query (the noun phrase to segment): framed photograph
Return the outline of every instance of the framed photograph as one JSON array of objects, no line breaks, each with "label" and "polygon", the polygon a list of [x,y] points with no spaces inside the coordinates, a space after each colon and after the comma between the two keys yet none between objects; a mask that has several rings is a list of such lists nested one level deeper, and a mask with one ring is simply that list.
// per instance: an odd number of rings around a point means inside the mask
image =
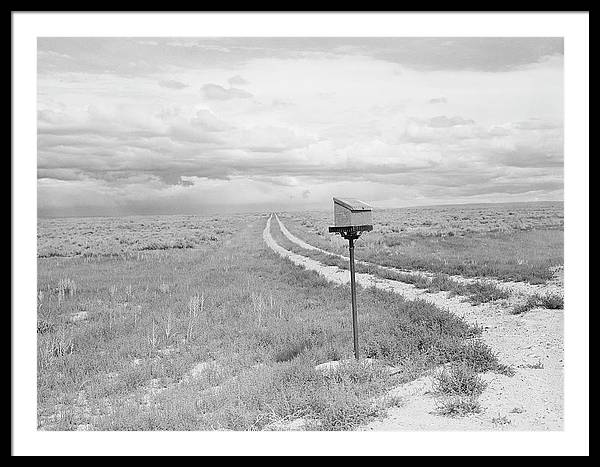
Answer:
[{"label": "framed photograph", "polygon": [[13,13],[13,322],[13,450],[21,454],[288,454],[537,454],[588,453],[588,305],[589,15],[528,13]]}]

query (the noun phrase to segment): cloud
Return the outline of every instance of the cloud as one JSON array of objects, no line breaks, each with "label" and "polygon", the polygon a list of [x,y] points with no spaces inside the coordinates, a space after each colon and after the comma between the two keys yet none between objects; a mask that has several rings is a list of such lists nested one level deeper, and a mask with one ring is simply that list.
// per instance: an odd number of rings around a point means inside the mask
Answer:
[{"label": "cloud", "polygon": [[254,126],[249,128],[235,130],[230,133],[229,140],[232,148],[241,149],[255,153],[280,153],[294,149],[306,147],[311,143],[315,141],[315,137],[303,132],[280,126]]},{"label": "cloud", "polygon": [[231,87],[229,88],[225,88],[219,85],[209,83],[202,86],[202,90],[206,99],[211,100],[220,100],[241,99],[250,98],[254,96],[250,93],[241,89]]},{"label": "cloud", "polygon": [[562,128],[562,123],[557,121],[551,121],[538,118],[532,118],[524,121],[514,122],[511,127],[521,130],[542,130]]},{"label": "cloud", "polygon": [[79,170],[75,169],[64,168],[50,169],[40,168],[37,175],[38,179],[52,179],[57,180],[68,181],[83,180],[87,178],[84,173]]},{"label": "cloud", "polygon": [[496,37],[462,38],[458,37],[450,38],[439,38],[395,38],[365,41],[362,46],[362,53],[368,53],[378,58],[394,62],[413,69],[422,70],[466,70],[492,72],[507,72],[520,69],[525,66],[542,62],[550,57],[563,56],[563,38],[502,38]]},{"label": "cloud", "polygon": [[463,125],[470,125],[474,123],[474,121],[470,119],[465,119],[461,117],[457,116],[453,117],[441,116],[437,116],[429,119],[428,126],[435,128],[443,128],[456,126]]},{"label": "cloud", "polygon": [[197,111],[195,116],[190,120],[190,124],[195,127],[201,128],[208,131],[223,131],[228,130],[234,128],[232,125],[227,123],[220,119],[211,111],[207,109],[203,109]]},{"label": "cloud", "polygon": [[[354,180],[400,185],[429,184],[440,186],[490,183],[499,167],[538,168],[560,168],[562,162],[561,135],[550,129],[540,135],[529,130],[516,130],[511,123],[489,129],[473,124],[432,127],[429,120],[410,120],[404,138],[387,140],[377,138],[341,145],[319,140],[315,135],[284,126],[254,126],[241,128],[220,118],[209,109],[200,109],[186,119],[176,112],[168,118],[141,120],[137,113],[121,114],[121,110],[90,109],[85,122],[76,123],[67,120],[78,116],[66,111],[64,115],[41,111],[39,115],[44,121],[38,136],[38,178],[62,180],[101,180],[117,187],[134,183],[150,183],[156,187],[177,185],[191,186],[185,177],[226,180],[241,175],[283,186],[296,186],[305,178],[319,183]],[[460,117],[446,118],[451,124],[469,120]]]},{"label": "cloud", "polygon": [[242,77],[238,75],[237,75],[228,79],[228,83],[232,86],[237,85],[244,85],[249,84],[247,80],[246,80]]},{"label": "cloud", "polygon": [[[157,72],[167,72],[175,67],[179,69],[193,69],[200,65],[213,68],[222,67],[227,70],[240,69],[243,64],[262,59],[276,59],[284,61],[316,59],[365,58],[399,65],[394,72],[397,77],[406,67],[414,70],[435,71],[445,70],[460,71],[509,72],[543,64],[562,68],[563,38],[419,38],[395,37],[349,38],[235,38],[150,38],[100,37],[92,38],[70,37],[46,37],[38,39],[38,69],[41,74],[52,73],[58,69],[62,71],[132,76],[151,75]],[[64,56],[72,58],[67,61]]]},{"label": "cloud", "polygon": [[67,54],[61,53],[51,50],[40,50],[38,53],[38,58],[41,59],[47,58],[50,59],[62,59],[73,60],[73,57]]},{"label": "cloud", "polygon": [[493,137],[500,137],[509,136],[511,133],[508,129],[501,126],[492,126],[488,131],[489,135]]},{"label": "cloud", "polygon": [[562,163],[562,128],[556,128],[552,121],[537,119],[524,126],[521,120],[487,127],[461,116],[438,116],[425,119],[410,118],[388,133],[377,135],[369,124],[360,133],[355,126],[355,138],[347,142],[331,140],[300,127],[277,125],[244,125],[223,118],[209,108],[194,109],[194,113],[169,106],[152,113],[131,109],[126,106],[90,106],[84,111],[58,107],[56,111],[43,108],[38,112],[38,177],[62,180],[97,179],[117,186],[143,175],[163,185],[181,184],[182,177],[196,176],[212,179],[225,179],[242,174],[251,177],[307,177],[324,182],[328,180],[367,180],[389,183],[411,183],[417,173],[428,173],[430,183],[446,183],[435,176],[444,168],[457,170],[453,180],[459,183],[473,171],[491,167],[560,168]]},{"label": "cloud", "polygon": [[207,42],[201,39],[182,39],[178,40],[171,40],[165,43],[170,47],[195,48],[200,49],[206,51],[211,51],[227,53],[231,51],[229,48],[216,45]]},{"label": "cloud", "polygon": [[276,98],[272,100],[271,104],[272,108],[277,109],[283,109],[291,107],[295,105],[291,102],[281,99]]},{"label": "cloud", "polygon": [[[559,196],[563,169],[562,64],[542,58],[561,55],[560,41],[507,41],[395,38],[286,38],[281,41],[267,38],[179,39],[144,39],[94,38],[76,40],[51,38],[39,40],[37,161],[40,209],[50,206],[54,213],[132,212],[138,213],[191,211],[213,205],[251,205],[261,209],[277,205],[280,209],[330,201],[330,193],[353,192],[367,200],[402,200],[403,204],[491,198],[495,200]],[[519,46],[528,49],[522,54],[510,52]],[[244,87],[251,78],[251,93]]]},{"label": "cloud", "polygon": [[505,166],[527,168],[545,168],[554,167],[561,168],[563,165],[562,153],[553,151],[540,151],[533,148],[525,147],[523,148],[518,148],[513,151],[509,151],[501,153],[494,159],[499,163]]},{"label": "cloud", "polygon": [[462,117],[458,117],[436,116],[429,119],[422,119],[412,118],[408,119],[403,134],[398,132],[396,140],[399,142],[407,142],[437,144],[467,144],[466,141],[473,139],[487,139],[491,137],[487,129],[478,125],[471,119],[466,119]]},{"label": "cloud", "polygon": [[177,90],[186,88],[188,85],[178,81],[174,80],[163,80],[158,83],[161,87],[163,87],[173,89],[177,89]]}]

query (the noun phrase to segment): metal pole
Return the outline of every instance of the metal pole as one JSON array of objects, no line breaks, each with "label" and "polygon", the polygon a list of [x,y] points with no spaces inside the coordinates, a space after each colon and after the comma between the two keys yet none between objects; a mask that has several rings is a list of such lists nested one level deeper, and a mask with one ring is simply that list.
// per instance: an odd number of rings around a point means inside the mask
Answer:
[{"label": "metal pole", "polygon": [[354,345],[354,349],[355,359],[359,360],[358,333],[357,315],[356,298],[355,272],[354,257],[354,237],[350,236],[349,239],[350,263],[351,288],[352,308],[353,332]]}]

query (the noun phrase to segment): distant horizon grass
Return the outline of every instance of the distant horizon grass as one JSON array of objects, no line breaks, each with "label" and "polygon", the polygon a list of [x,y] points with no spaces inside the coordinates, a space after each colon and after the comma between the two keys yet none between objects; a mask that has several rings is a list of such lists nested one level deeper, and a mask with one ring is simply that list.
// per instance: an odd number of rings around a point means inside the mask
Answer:
[{"label": "distant horizon grass", "polygon": [[235,233],[235,226],[244,219],[257,218],[257,214],[235,215],[224,218],[213,215],[204,216],[188,215],[156,216],[136,216],[85,218],[54,218],[38,219],[38,257],[43,258],[80,256],[85,257],[133,255],[137,256],[146,252],[161,250],[189,249],[209,245],[214,245]]}]

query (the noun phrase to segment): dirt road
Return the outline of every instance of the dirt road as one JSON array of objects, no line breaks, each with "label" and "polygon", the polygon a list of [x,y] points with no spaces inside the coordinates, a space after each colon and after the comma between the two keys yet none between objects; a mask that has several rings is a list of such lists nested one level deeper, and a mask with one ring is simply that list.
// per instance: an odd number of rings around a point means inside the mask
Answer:
[{"label": "dirt road", "polygon": [[[488,387],[479,399],[483,409],[482,413],[461,418],[451,418],[434,415],[435,401],[430,393],[432,379],[428,376],[393,389],[390,394],[402,396],[405,402],[403,407],[389,409],[387,418],[373,422],[360,429],[369,430],[561,430],[563,426],[563,310],[536,309],[522,315],[510,315],[501,304],[489,303],[475,306],[462,302],[460,297],[450,297],[446,292],[428,293],[409,284],[378,278],[368,274],[356,273],[357,284],[363,287],[374,287],[403,295],[407,299],[423,299],[449,311],[469,322],[484,327],[482,339],[496,352],[503,363],[513,366],[517,373],[511,377],[489,373],[481,376],[488,382]],[[281,256],[306,269],[314,271],[336,284],[349,284],[349,271],[323,264],[315,260],[287,250],[276,243],[270,233],[272,215],[263,232],[263,239],[270,248]],[[280,220],[276,218],[286,237],[303,248],[317,249],[290,234]],[[519,289],[514,291],[528,290],[529,284],[519,284]]]}]

